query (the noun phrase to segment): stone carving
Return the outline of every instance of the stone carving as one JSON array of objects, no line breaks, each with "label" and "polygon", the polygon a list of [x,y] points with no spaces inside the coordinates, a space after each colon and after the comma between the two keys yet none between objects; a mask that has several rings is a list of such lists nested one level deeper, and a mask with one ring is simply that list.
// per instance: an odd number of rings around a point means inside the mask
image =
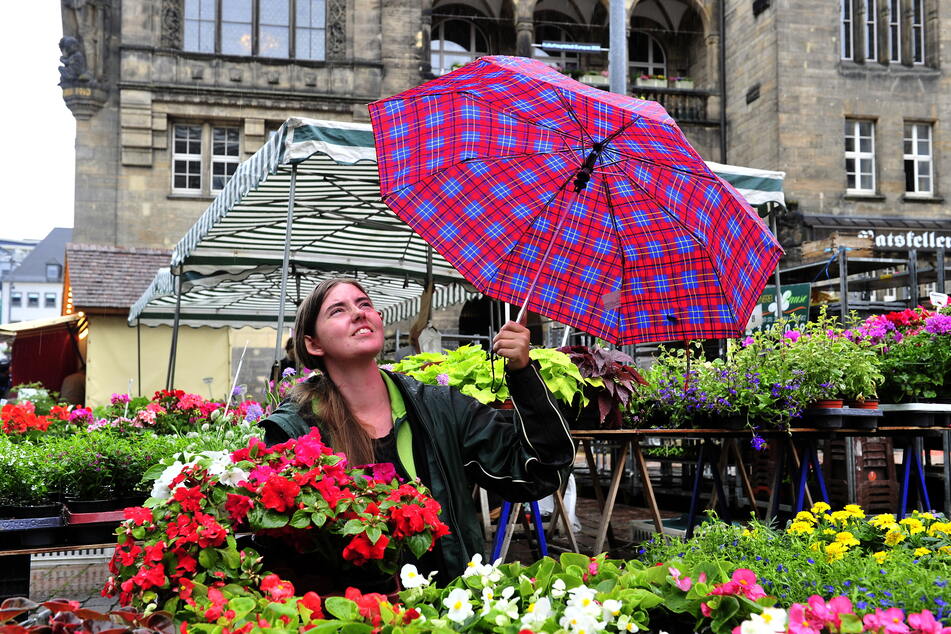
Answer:
[{"label": "stone carving", "polygon": [[[80,52],[85,66],[83,71],[88,77],[81,81],[102,81],[104,74],[105,43],[107,35],[106,22],[108,15],[108,0],[62,0],[63,39],[61,45],[73,46],[71,39],[76,42],[76,50],[68,53],[63,48],[64,56],[75,55],[76,51]],[[80,81],[78,76],[70,81]]]},{"label": "stone carving", "polygon": [[60,39],[59,46],[61,52],[60,61],[62,65],[58,68],[60,76],[60,86],[69,86],[79,83],[87,83],[91,81],[92,77],[88,70],[85,56],[77,39],[69,35]]},{"label": "stone carving", "polygon": [[346,37],[347,15],[347,0],[328,0],[327,9],[328,41],[327,39],[327,58],[331,60],[336,59],[342,59],[346,57]]},{"label": "stone carving", "polygon": [[163,0],[161,11],[161,46],[168,48],[181,48],[182,42],[182,5],[181,0]]}]

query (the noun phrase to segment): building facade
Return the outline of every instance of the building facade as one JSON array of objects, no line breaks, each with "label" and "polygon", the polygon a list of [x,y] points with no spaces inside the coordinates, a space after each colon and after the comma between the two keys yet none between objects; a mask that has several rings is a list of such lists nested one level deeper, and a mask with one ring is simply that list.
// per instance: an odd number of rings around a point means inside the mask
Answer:
[{"label": "building facade", "polygon": [[2,276],[2,314],[0,314],[0,323],[9,323],[60,316],[62,314],[63,304],[63,289],[64,255],[66,245],[70,238],[72,230],[67,228],[56,228],[30,250],[17,267]]}]

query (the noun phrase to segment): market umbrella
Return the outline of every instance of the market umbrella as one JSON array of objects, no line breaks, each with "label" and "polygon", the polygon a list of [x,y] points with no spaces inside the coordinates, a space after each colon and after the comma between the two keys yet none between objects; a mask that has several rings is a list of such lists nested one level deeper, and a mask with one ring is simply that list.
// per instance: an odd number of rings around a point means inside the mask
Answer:
[{"label": "market umbrella", "polygon": [[484,294],[515,304],[618,344],[732,336],[742,333],[755,304],[783,251],[763,222],[735,190],[711,171],[660,104],[597,90],[574,81],[539,62],[518,57],[483,57],[457,70],[402,93],[370,104],[378,161],[381,194],[387,205]]}]

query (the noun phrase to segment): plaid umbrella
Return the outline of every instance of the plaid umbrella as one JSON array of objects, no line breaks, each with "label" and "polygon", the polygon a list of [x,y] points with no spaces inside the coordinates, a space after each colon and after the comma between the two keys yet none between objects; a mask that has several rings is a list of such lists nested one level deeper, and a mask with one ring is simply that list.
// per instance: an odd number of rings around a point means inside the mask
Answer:
[{"label": "plaid umbrella", "polygon": [[762,221],[737,192],[709,169],[660,104],[596,90],[568,78],[537,61],[514,57],[483,57],[453,72],[389,98],[370,104],[383,199],[389,207],[437,250],[482,293],[536,312],[617,344],[733,336],[742,333],[755,304],[783,251]]}]

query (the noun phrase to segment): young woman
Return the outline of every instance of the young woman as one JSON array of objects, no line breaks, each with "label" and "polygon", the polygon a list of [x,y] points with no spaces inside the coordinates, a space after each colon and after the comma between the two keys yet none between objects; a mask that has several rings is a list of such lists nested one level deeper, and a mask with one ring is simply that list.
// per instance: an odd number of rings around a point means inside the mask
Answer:
[{"label": "young woman", "polygon": [[298,385],[287,400],[263,423],[269,446],[305,434],[316,425],[326,443],[347,455],[351,465],[391,461],[404,478],[419,477],[443,507],[442,519],[452,530],[422,562],[424,568],[441,570],[440,579],[448,580],[459,574],[474,554],[483,554],[484,541],[472,494],[475,483],[513,502],[536,500],[558,489],[574,460],[575,450],[565,422],[529,354],[529,331],[523,326],[509,321],[492,342],[495,352],[507,359],[506,379],[515,408],[506,412],[490,408],[450,387],[423,384],[407,376],[380,370],[375,361],[383,346],[383,322],[363,288],[354,280],[332,279],[320,284],[299,307],[295,325],[295,352],[302,367],[321,369],[321,374]]}]

